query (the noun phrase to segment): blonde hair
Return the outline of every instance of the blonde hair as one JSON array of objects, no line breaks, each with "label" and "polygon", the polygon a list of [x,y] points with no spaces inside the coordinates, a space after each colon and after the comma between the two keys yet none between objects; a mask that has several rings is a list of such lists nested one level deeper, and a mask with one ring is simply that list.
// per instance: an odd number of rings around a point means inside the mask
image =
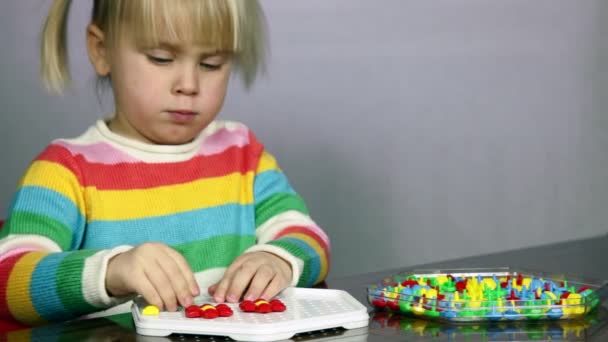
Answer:
[{"label": "blonde hair", "polygon": [[[257,0],[94,0],[91,22],[96,25],[103,31],[107,44],[111,46],[127,33],[134,35],[135,41],[141,44],[153,46],[164,40],[179,41],[186,41],[213,47],[233,55],[235,67],[241,72],[244,83],[248,87],[252,84],[259,70],[263,70],[266,53],[266,28],[263,13]],[[61,92],[71,81],[68,65],[67,40],[67,21],[71,0],[54,0],[43,27],[41,43],[41,77],[50,90]]]}]

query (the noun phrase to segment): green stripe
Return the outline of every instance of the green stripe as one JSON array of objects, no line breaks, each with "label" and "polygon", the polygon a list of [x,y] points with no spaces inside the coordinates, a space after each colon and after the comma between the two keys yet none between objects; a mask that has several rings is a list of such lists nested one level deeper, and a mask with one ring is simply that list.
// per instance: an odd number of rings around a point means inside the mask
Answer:
[{"label": "green stripe", "polygon": [[225,235],[197,241],[181,244],[172,247],[182,254],[189,264],[193,272],[197,272],[211,268],[218,267],[228,267],[232,261],[248,248],[252,246],[256,243],[254,235]]},{"label": "green stripe", "polygon": [[308,216],[309,213],[304,201],[298,194],[278,193],[269,197],[263,201],[255,204],[256,228],[260,226],[270,218],[285,211],[294,210],[298,211]]},{"label": "green stripe", "polygon": [[[267,243],[281,248],[285,250],[294,256],[303,260],[309,259],[309,255],[300,247],[287,241],[278,240],[274,240]],[[311,274],[311,262],[304,262],[304,267],[302,273],[298,282],[297,287],[307,287],[313,285],[310,280]]]},{"label": "green stripe", "polygon": [[87,314],[94,311],[98,311],[99,309],[89,304],[85,299],[83,295],[82,282],[83,272],[85,260],[92,255],[98,252],[97,250],[80,250],[71,252],[61,263],[57,271],[57,284],[58,294],[65,308],[77,315]]},{"label": "green stripe", "polygon": [[0,232],[0,238],[4,238],[9,234],[31,234],[44,236],[56,242],[62,250],[68,250],[71,244],[72,236],[71,230],[64,224],[47,216],[21,211],[14,211],[10,216]]},{"label": "green stripe", "polygon": [[112,315],[104,318],[110,321],[114,324],[129,331],[135,331],[135,328],[132,315],[130,312],[127,313]]}]

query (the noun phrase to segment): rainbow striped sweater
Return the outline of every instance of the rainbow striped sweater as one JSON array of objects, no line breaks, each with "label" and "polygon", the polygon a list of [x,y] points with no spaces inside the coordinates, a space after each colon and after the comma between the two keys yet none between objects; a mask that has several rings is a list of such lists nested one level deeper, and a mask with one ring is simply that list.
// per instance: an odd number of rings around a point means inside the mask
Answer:
[{"label": "rainbow striped sweater", "polygon": [[248,128],[238,122],[214,121],[192,143],[176,146],[150,145],[125,138],[110,131],[101,119],[78,138],[56,140],[35,159],[20,182],[5,223],[0,233],[0,319],[8,319],[31,325],[69,319],[108,308],[131,299],[110,297],[105,289],[105,272],[109,258],[145,242],[161,240],[185,256],[198,280],[222,273],[238,255],[252,251],[267,251],[280,256],[291,264],[293,271],[292,286],[309,286],[322,281],[329,270],[329,241],[327,236],[311,219],[302,198],[294,191],[272,155],[268,153]]}]

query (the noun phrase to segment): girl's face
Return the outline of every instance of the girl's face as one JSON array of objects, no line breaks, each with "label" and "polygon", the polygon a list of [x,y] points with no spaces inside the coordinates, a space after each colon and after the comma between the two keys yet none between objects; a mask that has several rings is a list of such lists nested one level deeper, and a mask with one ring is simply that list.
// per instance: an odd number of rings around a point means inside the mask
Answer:
[{"label": "girl's face", "polygon": [[114,48],[110,50],[103,43],[103,33],[92,24],[88,30],[87,39],[90,57],[98,74],[103,76],[110,75],[116,106],[116,114],[109,125],[111,130],[121,135],[144,142],[156,144],[182,144],[191,141],[215,118],[223,105],[231,69],[230,56],[208,47],[178,42],[162,42],[159,46],[140,47],[128,35],[116,43]]}]

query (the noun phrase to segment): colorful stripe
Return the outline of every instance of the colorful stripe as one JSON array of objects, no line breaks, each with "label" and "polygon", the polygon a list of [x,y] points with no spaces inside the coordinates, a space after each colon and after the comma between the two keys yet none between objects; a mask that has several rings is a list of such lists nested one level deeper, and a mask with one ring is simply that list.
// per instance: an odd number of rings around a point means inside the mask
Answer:
[{"label": "colorful stripe", "polygon": [[73,234],[70,232],[76,228],[66,226],[60,222],[47,217],[43,215],[21,212],[14,212],[10,214],[7,225],[11,229],[3,229],[0,233],[1,239],[11,234],[18,234],[22,235],[29,234],[46,237],[57,243],[59,247],[63,250],[71,249],[81,243],[79,238],[84,231],[78,231]]},{"label": "colorful stripe", "polygon": [[[56,140],[53,145],[61,146],[66,149],[72,155],[82,155],[85,161],[89,163],[96,163],[108,165],[114,165],[124,163],[138,163],[139,159],[121,150],[109,143],[105,142],[83,142],[67,140]],[[247,128],[242,126],[233,129],[221,128],[206,137],[197,155],[202,156],[206,156],[221,153],[231,147],[242,147],[249,144],[249,134]]]},{"label": "colorful stripe", "polygon": [[7,258],[2,261],[2,268],[0,268],[0,320],[4,320],[15,321],[14,318],[9,309],[7,299],[7,291],[6,293],[9,278],[16,264],[26,253],[22,253]]},{"label": "colorful stripe", "polygon": [[303,240],[287,237],[281,239],[268,242],[268,244],[274,245],[282,248],[298,258],[304,261],[304,267],[297,286],[309,286],[314,285],[316,280],[320,278],[321,270],[321,262],[319,259],[319,255],[308,245]]},{"label": "colorful stripe", "polygon": [[53,281],[49,282],[48,279],[53,279],[57,273],[61,264],[69,254],[67,253],[51,253],[39,262],[36,266],[33,272],[30,288],[32,295],[32,302],[42,318],[48,321],[62,321],[72,317],[72,313],[64,307],[59,296],[59,292],[57,287],[57,283]]},{"label": "colorful stripe", "polygon": [[57,273],[57,286],[59,298],[65,308],[77,316],[96,311],[98,309],[87,302],[84,297],[82,289],[82,279],[85,259],[98,251],[94,250],[80,250],[71,252],[67,255],[59,266]]},{"label": "colorful stripe", "polygon": [[302,198],[296,194],[282,193],[276,193],[267,198],[263,201],[255,204],[256,223],[256,227],[259,227],[269,219],[277,215],[290,210],[294,210],[302,213],[308,216],[308,210]]},{"label": "colorful stripe", "polygon": [[72,155],[82,155],[85,160],[89,163],[98,163],[108,165],[114,165],[124,163],[135,163],[139,161],[138,159],[126,153],[121,151],[110,144],[105,142],[102,142],[85,145],[80,145],[71,143],[67,141],[60,140],[53,143],[54,145],[62,147],[68,151]]},{"label": "colorful stripe", "polygon": [[311,240],[310,244],[317,252],[320,256],[322,260],[327,260],[327,268],[329,267],[330,261],[330,250],[327,237],[318,227],[310,226],[305,227],[303,226],[291,226],[279,232],[276,236],[271,239],[275,240],[286,236],[295,237],[299,235],[304,235],[308,238],[315,240],[312,242]]},{"label": "colorful stripe", "polygon": [[260,157],[256,171],[257,174],[260,174],[266,171],[272,170],[276,170],[281,171],[275,158],[271,154],[266,151],[263,151]]},{"label": "colorful stripe", "polygon": [[208,156],[221,153],[232,147],[242,147],[248,145],[250,142],[250,131],[244,126],[240,125],[232,129],[222,128],[205,138],[198,155]]},{"label": "colorful stripe", "polygon": [[178,245],[172,247],[176,250],[181,253],[188,262],[193,272],[199,272],[208,269],[218,267],[226,267],[244,251],[255,244],[255,235],[245,235],[229,235],[214,237],[206,240],[194,241]]},{"label": "colorful stripe", "polygon": [[9,278],[7,284],[6,292],[8,308],[15,319],[26,324],[31,325],[41,324],[46,322],[39,314],[33,304],[31,294],[31,290],[30,286],[33,272],[35,267],[47,254],[43,252],[29,252],[17,261]]},{"label": "colorful stripe", "polygon": [[[253,224],[254,220],[253,205],[246,205],[230,204],[216,207],[207,208],[176,214],[135,220],[115,221],[95,221],[90,223],[87,229],[87,236],[83,248],[106,248],[116,243],[116,236],[122,236],[121,243],[128,245],[135,246],[147,241],[162,241],[170,246],[184,242],[184,239],[191,240],[207,239],[220,235],[229,233],[248,234],[254,234],[255,228]],[[192,227],[198,228],[194,231]],[[150,227],[157,227],[151,230]]]},{"label": "colorful stripe", "polygon": [[[79,183],[78,177],[62,164],[40,160],[34,162],[30,167],[20,183],[20,188],[29,187],[36,187],[46,189],[50,189],[55,192],[71,201],[79,209],[80,213],[84,215],[85,211],[84,195],[84,189]],[[18,196],[14,201],[13,206],[17,206],[17,202],[21,201]],[[49,175],[53,175],[51,178]]]},{"label": "colorful stripe", "polygon": [[254,197],[256,202],[262,202],[269,197],[277,192],[295,195],[295,192],[289,183],[285,175],[281,171],[275,170],[269,170],[256,175],[254,185]]},{"label": "colorful stripe", "polygon": [[[260,248],[271,248],[302,270],[298,285],[307,286],[322,281],[329,269],[329,238],[308,216],[308,210],[303,200],[292,187],[273,156],[267,152],[247,128],[237,124],[214,125],[194,142],[203,141],[199,148],[194,144],[174,149],[166,146],[122,145],[125,139],[115,139],[101,127],[94,127],[78,139],[55,141],[30,166],[14,197],[5,227],[0,232],[0,248],[4,242],[4,250],[35,246],[46,250],[7,256],[0,264],[0,316],[32,324],[71,318],[97,311],[115,300],[107,298],[102,273],[108,259],[115,254],[149,241],[161,241],[171,246],[185,257],[193,271],[198,273],[213,269],[225,269],[240,255],[257,244]],[[48,252],[48,244],[40,244],[38,239],[55,244],[64,252]]]},{"label": "colorful stripe", "polygon": [[301,233],[292,232],[283,236],[285,238],[290,238],[299,240],[306,243],[306,244],[314,253],[309,254],[315,259],[318,259],[320,268],[319,273],[315,279],[314,277],[312,281],[314,285],[324,279],[328,272],[329,255],[324,247],[325,246],[320,243],[319,239],[316,239],[309,234],[309,232]]},{"label": "colorful stripe", "polygon": [[72,234],[73,230],[80,229],[84,226],[85,221],[84,214],[84,208],[77,207],[72,200],[61,193],[50,189],[37,186],[23,186],[16,192],[16,200],[13,205],[9,210],[12,212],[16,211],[41,215],[65,225]]},{"label": "colorful stripe", "polygon": [[[199,179],[218,177],[233,173],[239,173],[243,174],[255,170],[256,166],[256,160],[247,156],[250,151],[248,147],[232,147],[220,154],[208,156],[198,156],[183,162],[171,162],[152,164],[143,162],[108,165],[87,162],[81,154],[73,156],[61,146],[51,145],[43,154],[39,156],[37,161],[45,161],[62,165],[73,173],[78,179],[77,184],[84,187],[94,187],[101,190],[123,190],[144,189],[186,183]],[[76,163],[68,163],[64,161],[66,155]],[[80,174],[80,169],[86,170],[86,177]]]},{"label": "colorful stripe", "polygon": [[184,184],[156,188],[144,190],[139,189],[127,191],[90,191],[99,205],[91,210],[88,217],[88,221],[105,220],[126,220],[172,214],[233,203],[244,205],[253,204],[253,194],[247,185],[252,183],[254,175],[249,173],[243,175],[235,173],[223,177],[203,179]]}]

